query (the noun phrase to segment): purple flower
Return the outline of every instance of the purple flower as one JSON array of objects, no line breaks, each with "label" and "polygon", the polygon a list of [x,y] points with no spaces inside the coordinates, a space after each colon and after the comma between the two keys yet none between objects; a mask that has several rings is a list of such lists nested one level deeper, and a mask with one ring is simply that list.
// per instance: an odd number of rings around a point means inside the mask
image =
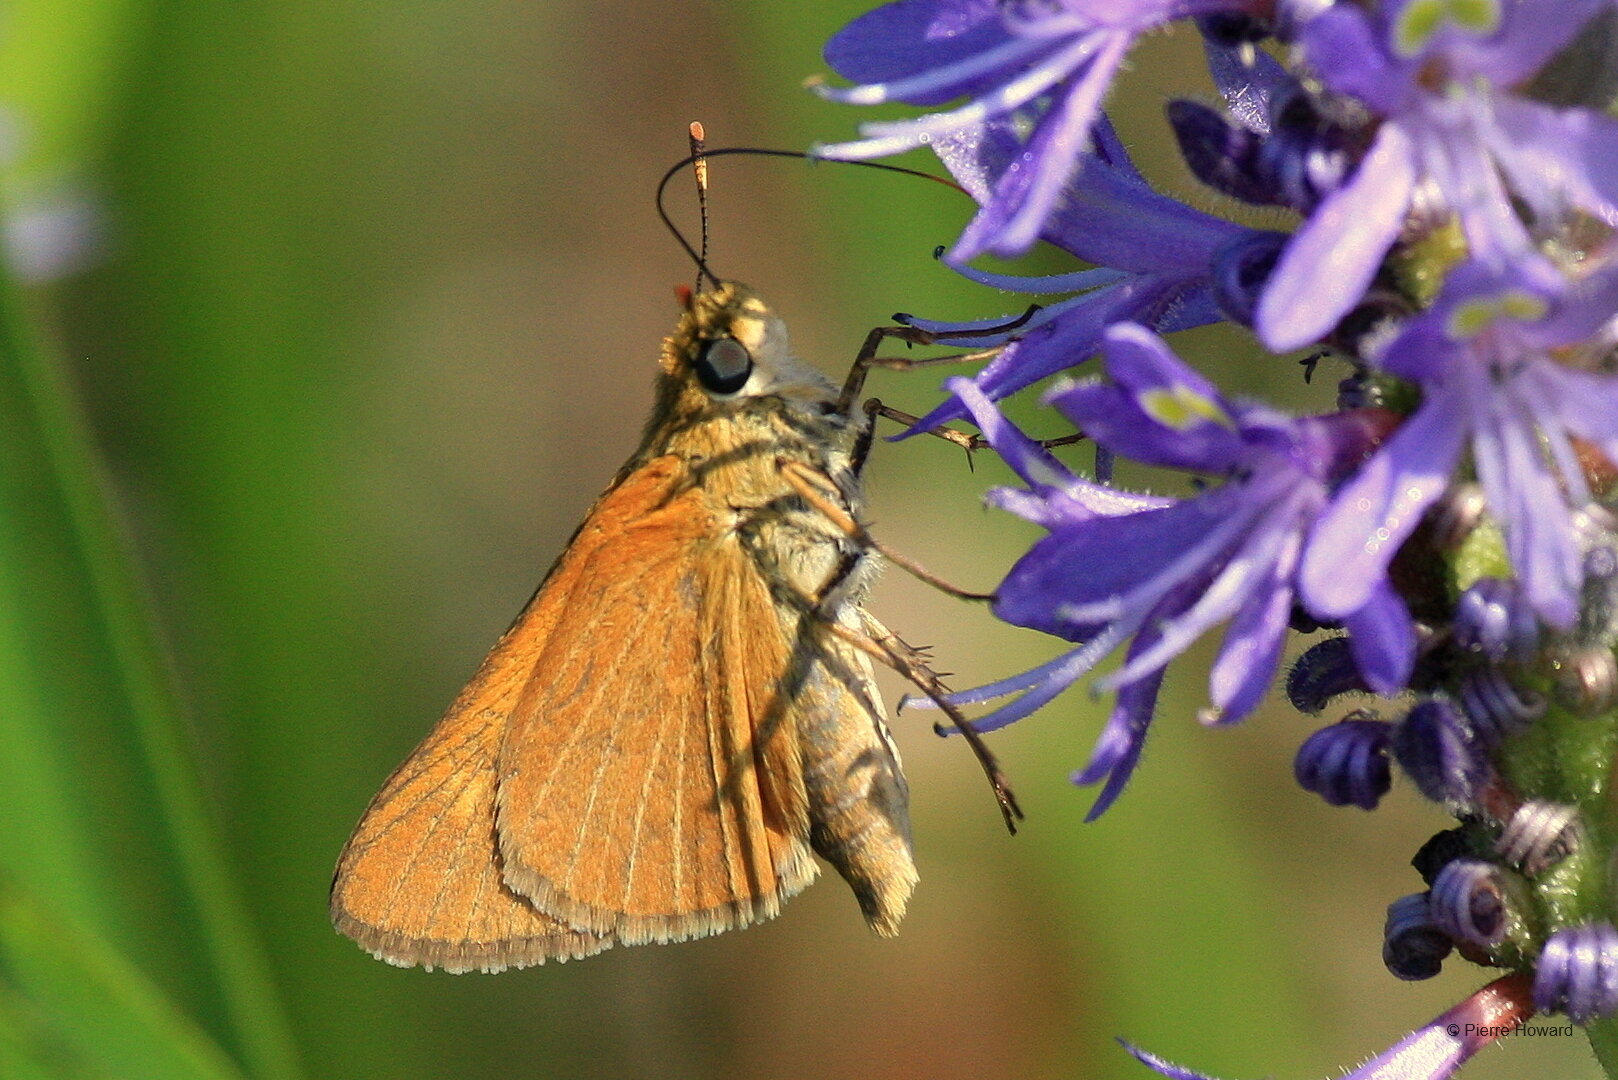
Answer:
[{"label": "purple flower", "polygon": [[1530,876],[1537,876],[1574,852],[1584,843],[1585,830],[1578,809],[1572,805],[1544,800],[1530,800],[1521,804],[1515,811],[1495,844],[1495,852]]},{"label": "purple flower", "polygon": [[872,104],[894,101],[933,107],[964,96],[967,104],[916,119],[862,124],[860,141],[819,147],[816,152],[825,157],[870,158],[917,148],[1015,114],[1033,123],[1015,167],[1001,173],[983,207],[956,244],[950,259],[961,263],[983,252],[1019,255],[1035,243],[1087,145],[1103,99],[1137,36],[1175,19],[1209,12],[1257,10],[1265,5],[1248,0],[897,0],[856,19],[827,42],[826,61],[836,72],[860,85],[842,89],[816,87],[824,97],[847,103]]},{"label": "purple flower", "polygon": [[1446,699],[1430,698],[1417,703],[1395,728],[1392,743],[1393,753],[1403,769],[1427,798],[1459,807],[1467,807],[1494,776],[1484,749],[1459,710]]},{"label": "purple flower", "polygon": [[1542,1011],[1564,1011],[1576,1024],[1584,1025],[1618,1011],[1618,930],[1609,922],[1599,921],[1589,924],[1560,929],[1550,936],[1539,958],[1533,989],[1535,1003]]},{"label": "purple flower", "polygon": [[[1102,447],[1144,462],[1224,477],[1224,483],[1183,501],[1152,500],[1101,507],[1091,486],[1076,480],[1014,430],[971,382],[953,379],[952,388],[990,439],[1031,487],[1029,491],[998,492],[992,500],[1051,530],[1013,568],[996,594],[995,611],[1003,620],[1083,643],[1078,648],[1020,676],[955,696],[961,705],[1020,695],[976,722],[980,730],[992,730],[1027,715],[1056,696],[1123,642],[1131,641],[1123,666],[1097,683],[1097,689],[1118,691],[1116,706],[1078,783],[1106,782],[1090,816],[1100,815],[1120,793],[1138,759],[1165,665],[1203,634],[1228,620],[1224,644],[1211,669],[1209,723],[1234,723],[1256,707],[1273,680],[1294,599],[1293,580],[1305,533],[1326,503],[1330,480],[1360,460],[1377,435],[1374,419],[1362,413],[1295,420],[1258,405],[1229,403],[1146,328],[1125,323],[1105,332],[1105,354],[1113,385],[1091,381],[1058,387],[1049,399]],[[1413,644],[1408,623],[1383,627],[1350,625],[1351,632],[1377,637],[1356,652],[1371,686],[1391,690],[1406,676]]]},{"label": "purple flower", "polygon": [[1520,585],[1512,580],[1484,576],[1472,584],[1458,597],[1452,633],[1457,645],[1496,663],[1509,659],[1523,660],[1532,656],[1539,642],[1539,627],[1531,609],[1525,604]]},{"label": "purple flower", "polygon": [[1487,948],[1497,945],[1504,939],[1514,916],[1505,897],[1501,868],[1478,859],[1460,858],[1447,863],[1433,881],[1429,905],[1434,924],[1456,941]]},{"label": "purple flower", "polygon": [[1582,438],[1613,460],[1618,460],[1618,378],[1569,366],[1552,355],[1554,347],[1584,343],[1618,311],[1618,274],[1611,266],[1572,286],[1543,259],[1524,259],[1501,271],[1473,261],[1453,271],[1436,305],[1415,319],[1376,357],[1377,366],[1421,386],[1423,402],[1378,453],[1340,490],[1310,539],[1301,574],[1302,593],[1309,610],[1325,618],[1345,618],[1384,595],[1388,563],[1431,503],[1444,493],[1467,446],[1491,514],[1503,527],[1512,568],[1533,610],[1548,624],[1566,630],[1577,618],[1583,570],[1573,512],[1591,500],[1571,437]]},{"label": "purple flower", "polygon": [[1434,925],[1429,896],[1426,892],[1401,897],[1389,905],[1385,920],[1383,954],[1384,964],[1394,976],[1406,981],[1419,981],[1434,977],[1441,971],[1443,962],[1454,950],[1453,940]]},{"label": "purple flower", "polygon": [[1391,787],[1389,756],[1391,726],[1387,722],[1362,716],[1354,716],[1316,731],[1300,748],[1294,762],[1294,775],[1300,786],[1319,795],[1329,804],[1335,806],[1355,805],[1365,810],[1373,810]]},{"label": "purple flower", "polygon": [[[1483,1048],[1510,1034],[1535,1014],[1526,977],[1513,974],[1494,981],[1390,1048],[1341,1078],[1345,1080],[1446,1080]],[[1177,1080],[1215,1080],[1210,1076],[1172,1064],[1144,1050],[1124,1043],[1131,1054],[1161,1075]]]},{"label": "purple flower", "polygon": [[1356,98],[1384,121],[1356,173],[1316,209],[1290,243],[1257,310],[1257,328],[1264,343],[1278,352],[1319,340],[1363,295],[1419,193],[1457,216],[1472,257],[1501,265],[1535,252],[1535,239],[1556,228],[1571,207],[1610,221],[1618,208],[1618,123],[1589,108],[1558,109],[1512,93],[1578,32],[1605,0],[1501,0],[1463,5],[1431,0],[1388,0],[1372,15],[1355,4],[1337,4],[1305,23],[1298,34],[1307,59],[1328,89]]},{"label": "purple flower", "polygon": [[[1013,332],[951,339],[967,347],[1011,342],[972,381],[991,400],[998,400],[1058,371],[1076,366],[1094,354],[1108,325],[1134,321],[1164,333],[1220,321],[1224,307],[1256,304],[1256,286],[1243,296],[1242,267],[1256,245],[1277,252],[1285,237],[1244,227],[1211,216],[1154,191],[1134,167],[1110,125],[1102,121],[1096,128],[1096,145],[1042,234],[1051,244],[1104,268],[1044,278],[1016,278],[960,268],[958,272],[988,286],[1030,293],[1088,291],[1042,309]],[[1020,146],[1008,120],[985,124],[970,134],[938,140],[934,149],[958,181],[981,202],[988,200],[997,180],[1016,159]],[[964,404],[953,399],[927,415],[912,431],[925,431],[966,414]],[[1005,325],[1007,317],[969,324],[907,319],[918,328],[949,333]]]}]

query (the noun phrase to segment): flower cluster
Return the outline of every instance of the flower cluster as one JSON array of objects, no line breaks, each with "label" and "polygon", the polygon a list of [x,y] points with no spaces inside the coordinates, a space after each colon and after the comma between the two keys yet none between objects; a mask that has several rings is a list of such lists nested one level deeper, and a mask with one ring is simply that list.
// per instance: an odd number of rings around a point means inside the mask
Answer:
[{"label": "flower cluster", "polygon": [[[981,207],[945,258],[960,273],[993,288],[1065,297],[1021,321],[911,322],[999,352],[914,429],[969,419],[1024,481],[989,500],[1047,530],[995,591],[996,615],[1072,643],[1046,665],[955,696],[987,731],[1029,716],[1118,652],[1119,664],[1092,684],[1116,701],[1078,783],[1101,785],[1092,818],[1119,798],[1141,755],[1167,665],[1205,634],[1222,629],[1202,721],[1222,725],[1246,717],[1279,678],[1289,630],[1319,635],[1283,680],[1292,703],[1315,716],[1351,694],[1380,696],[1314,732],[1297,752],[1296,781],[1332,804],[1374,808],[1399,772],[1459,820],[1416,855],[1425,888],[1390,905],[1383,958],[1397,978],[1430,978],[1453,952],[1508,973],[1352,1075],[1445,1078],[1489,1040],[1447,1035],[1456,1016],[1524,1019],[1537,1011],[1565,1013],[1601,1046],[1618,1007],[1618,949],[1607,789],[1618,749],[1618,518],[1610,507],[1618,473],[1618,122],[1609,117],[1618,79],[1607,60],[1618,10],[1601,0],[900,0],[855,19],[827,44],[829,65],[852,85],[818,92],[851,105],[899,101],[931,110],[915,118],[862,125],[860,139],[818,148],[823,157],[868,158],[928,145]],[[1177,20],[1195,20],[1223,106],[1171,101],[1166,118],[1191,173],[1225,197],[1298,214],[1293,232],[1253,230],[1158,193],[1131,163],[1101,107],[1136,37]],[[1263,350],[1324,349],[1350,367],[1333,413],[1303,417],[1230,397],[1176,356],[1163,335],[1220,320],[1248,327]],[[1044,399],[1098,446],[1097,480],[1077,476],[1003,417],[995,402],[1098,356],[1105,371],[1057,380]],[[1049,278],[1019,278],[971,267],[978,255],[1018,256],[1042,240],[1092,266]],[[1185,497],[1127,491],[1108,482],[1113,455],[1197,477]],[[1134,1050],[1164,1076],[1197,1075]]]}]

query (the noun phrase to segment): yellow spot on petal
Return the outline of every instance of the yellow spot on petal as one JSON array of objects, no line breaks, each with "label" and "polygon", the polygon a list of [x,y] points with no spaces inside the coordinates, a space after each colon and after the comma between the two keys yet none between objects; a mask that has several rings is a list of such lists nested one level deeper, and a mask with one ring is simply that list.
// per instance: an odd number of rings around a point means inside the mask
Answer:
[{"label": "yellow spot on petal", "polygon": [[1177,384],[1171,388],[1149,390],[1139,396],[1139,405],[1148,416],[1167,427],[1182,431],[1190,428],[1199,421],[1207,421],[1235,430],[1236,424],[1215,401],[1184,385]]},{"label": "yellow spot on petal", "polygon": [[1502,318],[1525,322],[1538,320],[1545,315],[1548,306],[1544,298],[1519,290],[1510,290],[1494,296],[1480,297],[1460,303],[1450,314],[1446,324],[1446,331],[1451,340],[1467,340],[1480,333]]},{"label": "yellow spot on petal", "polygon": [[1480,37],[1491,35],[1499,28],[1502,16],[1500,0],[1414,0],[1400,12],[1392,28],[1392,42],[1395,53],[1404,58],[1414,57],[1426,48],[1446,24]]}]

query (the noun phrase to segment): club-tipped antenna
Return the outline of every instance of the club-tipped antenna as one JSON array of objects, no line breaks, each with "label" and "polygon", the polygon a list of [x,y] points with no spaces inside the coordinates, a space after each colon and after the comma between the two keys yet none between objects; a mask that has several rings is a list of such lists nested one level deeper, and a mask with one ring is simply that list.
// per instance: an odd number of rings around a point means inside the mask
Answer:
[{"label": "club-tipped antenna", "polygon": [[705,154],[705,130],[700,121],[694,121],[688,126],[689,142],[697,192],[700,221],[700,250],[697,261],[698,271],[694,289],[701,291],[704,274],[712,284],[717,286],[718,282],[708,270],[706,262],[709,248],[708,179],[708,166]]},{"label": "club-tipped antenna", "polygon": [[[965,189],[951,180],[930,173],[882,162],[820,158],[808,152],[768,148],[738,147],[706,148],[703,144],[704,133],[699,123],[692,123],[689,128],[693,153],[669,167],[658,184],[655,199],[659,218],[695,264],[699,291],[703,278],[716,285],[721,279],[711,271],[707,261],[708,235],[707,218],[707,162],[716,156],[747,155],[792,158],[816,163],[824,161],[830,164],[856,166],[919,177],[965,193]],[[701,250],[695,249],[669,215],[663,198],[670,181],[689,166],[696,172],[701,220]]]}]

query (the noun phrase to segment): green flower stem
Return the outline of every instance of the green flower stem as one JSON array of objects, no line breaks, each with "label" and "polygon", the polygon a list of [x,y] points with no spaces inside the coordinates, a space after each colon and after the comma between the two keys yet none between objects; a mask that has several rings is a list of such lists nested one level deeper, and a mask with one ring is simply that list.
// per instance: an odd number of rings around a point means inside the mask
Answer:
[{"label": "green flower stem", "polygon": [[[1522,795],[1577,804],[1588,831],[1584,847],[1536,885],[1546,932],[1614,917],[1609,872],[1610,856],[1618,830],[1618,807],[1614,804],[1611,784],[1618,741],[1618,709],[1594,715],[1584,714],[1553,702],[1546,714],[1509,746],[1501,761],[1507,777]],[[1618,1023],[1609,1018],[1590,1024],[1585,1032],[1606,1075],[1618,1080]]]},{"label": "green flower stem", "polygon": [[9,281],[0,281],[0,365],[14,366],[69,520],[127,700],[128,710],[167,826],[180,872],[196,910],[203,938],[214,963],[225,1010],[233,1025],[245,1066],[260,1080],[298,1080],[302,1075],[293,1039],[254,928],[231,883],[227,861],[188,751],[182,712],[169,661],[147,613],[153,609],[132,564],[128,542],[113,513],[87,425],[58,366],[36,339],[19,295]]},{"label": "green flower stem", "polygon": [[1618,1078],[1618,1021],[1610,1017],[1591,1023],[1585,1030],[1595,1056],[1607,1078]]}]

